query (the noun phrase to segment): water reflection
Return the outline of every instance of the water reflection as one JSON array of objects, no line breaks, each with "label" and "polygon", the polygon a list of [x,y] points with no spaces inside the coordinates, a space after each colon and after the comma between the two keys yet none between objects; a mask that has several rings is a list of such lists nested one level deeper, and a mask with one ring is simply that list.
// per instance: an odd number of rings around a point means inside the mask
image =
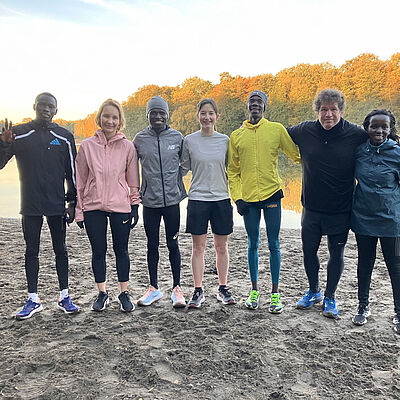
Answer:
[{"label": "water reflection", "polygon": [[[15,158],[9,161],[4,169],[0,170],[0,217],[19,217],[20,202],[19,177]],[[300,228],[300,220],[301,206],[300,202],[301,188],[301,181],[299,177],[295,180],[284,180],[283,187],[285,196],[282,200],[282,228]],[[186,220],[186,215],[187,199],[181,203],[181,224],[185,226]],[[243,219],[236,211],[236,207],[234,207],[234,220],[235,226],[244,226]],[[190,179],[185,180],[185,186],[188,186]],[[264,223],[262,217],[262,225]]]}]

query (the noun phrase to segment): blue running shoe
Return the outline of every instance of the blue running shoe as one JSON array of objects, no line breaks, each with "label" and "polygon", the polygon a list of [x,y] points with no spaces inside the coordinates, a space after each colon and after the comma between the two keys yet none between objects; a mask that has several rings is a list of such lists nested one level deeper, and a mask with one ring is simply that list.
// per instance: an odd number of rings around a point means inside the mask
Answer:
[{"label": "blue running shoe", "polygon": [[323,309],[322,314],[326,317],[336,319],[338,316],[338,312],[335,299],[330,299],[332,298],[325,297],[323,304]]},{"label": "blue running shoe", "polygon": [[18,320],[22,320],[27,319],[31,317],[37,312],[39,312],[43,310],[41,303],[38,303],[34,302],[30,299],[28,299],[25,304],[22,310],[17,313],[16,315],[16,319]]},{"label": "blue running shoe", "polygon": [[69,296],[68,296],[61,300],[58,300],[57,304],[57,308],[61,309],[63,311],[68,314],[74,314],[79,312],[79,307],[73,304]]},{"label": "blue running shoe", "polygon": [[321,290],[317,293],[312,292],[308,289],[307,291],[303,297],[296,304],[296,308],[299,309],[308,309],[312,307],[313,305],[322,301],[322,295]]},{"label": "blue running shoe", "polygon": [[140,306],[148,306],[155,302],[159,300],[163,297],[163,293],[158,289],[150,285],[143,296],[136,303]]}]

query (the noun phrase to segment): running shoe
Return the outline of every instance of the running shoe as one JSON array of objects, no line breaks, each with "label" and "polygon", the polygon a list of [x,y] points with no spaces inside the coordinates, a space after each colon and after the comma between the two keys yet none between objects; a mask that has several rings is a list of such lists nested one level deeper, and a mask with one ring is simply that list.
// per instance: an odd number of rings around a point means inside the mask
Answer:
[{"label": "running shoe", "polygon": [[221,302],[226,305],[230,305],[235,304],[235,300],[231,293],[230,292],[226,287],[220,287],[217,294],[217,300]]},{"label": "running shoe", "polygon": [[141,306],[148,306],[157,301],[161,299],[163,296],[162,292],[154,287],[150,285],[143,296],[138,300],[137,304]]},{"label": "running shoe", "polygon": [[198,289],[195,289],[192,299],[190,300],[188,304],[188,308],[200,308],[205,301],[205,297],[203,291]]},{"label": "running shoe", "polygon": [[366,305],[360,304],[358,307],[357,313],[352,319],[353,324],[355,325],[359,325],[359,326],[363,325],[367,323],[367,319],[371,314],[369,307]]},{"label": "running shoe", "polygon": [[171,296],[171,298],[173,305],[174,308],[183,308],[186,306],[186,302],[184,296],[184,294],[181,288],[177,285],[172,291]]},{"label": "running shoe", "polygon": [[120,306],[121,311],[126,312],[130,312],[134,310],[136,308],[130,299],[129,292],[127,291],[123,291],[123,292],[119,294],[118,299]]},{"label": "running shoe", "polygon": [[25,304],[22,310],[17,313],[16,315],[16,319],[18,320],[22,320],[27,319],[33,316],[34,314],[43,310],[43,308],[40,302],[38,303],[34,302],[30,299],[28,299]]},{"label": "running shoe", "polygon": [[394,329],[395,332],[399,334],[400,334],[400,316],[398,313],[393,319],[393,323],[395,324]]},{"label": "running shoe", "polygon": [[332,298],[325,297],[324,301],[323,302],[323,308],[322,315],[323,315],[328,318],[331,318],[336,319],[338,316],[338,310],[336,306],[336,302],[335,299],[330,299]]},{"label": "running shoe", "polygon": [[69,296],[68,296],[61,300],[58,300],[57,304],[57,308],[61,309],[63,311],[68,314],[74,314],[79,312],[79,307],[73,304]]},{"label": "running shoe", "polygon": [[245,303],[246,307],[250,309],[257,309],[259,306],[260,297],[260,293],[256,290],[252,290],[248,298]]},{"label": "running shoe", "polygon": [[99,291],[98,296],[92,306],[91,309],[93,311],[99,312],[105,310],[105,309],[109,304],[110,300],[107,292]]},{"label": "running shoe", "polygon": [[279,293],[272,293],[271,295],[271,299],[269,308],[269,312],[271,313],[278,314],[282,312],[283,310],[283,306],[280,300],[280,296]]},{"label": "running shoe", "polygon": [[322,296],[321,289],[319,292],[315,293],[310,290],[307,290],[307,291],[303,297],[296,304],[296,308],[299,309],[308,309],[312,307],[313,305],[322,301]]}]

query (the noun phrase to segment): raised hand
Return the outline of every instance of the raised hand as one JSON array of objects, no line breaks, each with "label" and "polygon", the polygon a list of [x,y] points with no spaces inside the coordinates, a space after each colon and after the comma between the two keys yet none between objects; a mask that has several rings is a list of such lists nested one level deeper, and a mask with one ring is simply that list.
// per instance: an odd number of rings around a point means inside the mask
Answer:
[{"label": "raised hand", "polygon": [[7,118],[6,117],[4,127],[2,128],[2,132],[0,136],[0,139],[2,142],[11,144],[14,141],[15,135],[12,131],[12,121],[8,122]]}]

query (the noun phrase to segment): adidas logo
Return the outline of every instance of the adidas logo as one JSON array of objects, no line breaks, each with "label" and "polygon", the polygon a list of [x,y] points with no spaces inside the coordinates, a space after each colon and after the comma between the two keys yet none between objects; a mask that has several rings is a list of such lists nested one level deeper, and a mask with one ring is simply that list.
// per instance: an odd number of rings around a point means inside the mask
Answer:
[{"label": "adidas logo", "polygon": [[61,144],[57,138],[56,138],[49,143],[52,145],[61,145]]}]

